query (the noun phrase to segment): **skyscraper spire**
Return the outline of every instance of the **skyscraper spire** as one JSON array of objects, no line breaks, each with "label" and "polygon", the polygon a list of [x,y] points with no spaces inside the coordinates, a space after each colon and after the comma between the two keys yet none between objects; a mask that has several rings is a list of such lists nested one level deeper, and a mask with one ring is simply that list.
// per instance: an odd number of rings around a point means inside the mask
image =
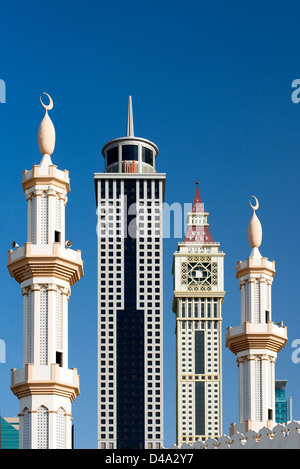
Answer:
[{"label": "skyscraper spire", "polygon": [[134,131],[133,116],[132,103],[132,99],[131,95],[129,95],[128,101],[128,105],[127,124],[127,132],[126,136],[129,137],[133,137],[134,135]]}]

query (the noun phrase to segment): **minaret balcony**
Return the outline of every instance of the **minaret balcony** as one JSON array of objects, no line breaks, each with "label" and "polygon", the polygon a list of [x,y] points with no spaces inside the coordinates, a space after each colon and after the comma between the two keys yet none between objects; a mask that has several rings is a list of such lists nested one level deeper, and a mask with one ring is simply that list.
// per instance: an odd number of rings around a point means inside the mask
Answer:
[{"label": "minaret balcony", "polygon": [[31,170],[24,170],[22,184],[24,191],[29,189],[34,186],[53,185],[65,190],[68,194],[70,191],[70,186],[69,171],[65,170],[59,170],[56,165],[52,164],[42,169],[40,165],[33,165]]},{"label": "minaret balcony", "polygon": [[250,257],[245,261],[238,261],[236,268],[236,278],[240,278],[245,275],[254,274],[254,273],[261,274],[263,273],[273,278],[275,274],[275,261],[269,261],[266,257],[256,258]]},{"label": "minaret balcony", "polygon": [[71,286],[76,283],[79,279],[83,277],[83,263],[80,250],[74,250],[66,248],[60,243],[37,245],[27,242],[23,246],[8,252],[8,268],[11,275],[19,284],[33,277],[47,277],[51,276],[60,278],[69,282]]},{"label": "minaret balcony", "polygon": [[76,368],[68,369],[63,368],[56,364],[52,364],[48,366],[44,365],[40,365],[26,364],[24,368],[11,370],[11,390],[19,399],[30,395],[53,394],[70,398],[72,403],[80,393],[79,386],[79,376]]},{"label": "minaret balcony", "polygon": [[226,335],[226,347],[230,349],[234,354],[251,349],[266,349],[271,351],[277,353],[286,345],[287,339],[287,327],[279,326],[271,322],[263,324],[255,324],[248,322],[246,322],[241,325],[234,327],[228,327]]}]

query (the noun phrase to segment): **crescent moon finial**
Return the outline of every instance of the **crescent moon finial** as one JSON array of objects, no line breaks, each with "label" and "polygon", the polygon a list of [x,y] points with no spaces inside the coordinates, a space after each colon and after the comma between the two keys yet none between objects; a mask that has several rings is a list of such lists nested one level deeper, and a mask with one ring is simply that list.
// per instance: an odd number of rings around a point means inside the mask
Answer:
[{"label": "crescent moon finial", "polygon": [[42,93],[45,94],[49,99],[49,103],[48,105],[44,104],[41,97],[40,98],[41,103],[42,105],[46,110],[47,111],[52,109],[53,107],[53,101],[49,94],[48,94],[44,92]]},{"label": "crescent moon finial", "polygon": [[251,207],[254,211],[258,210],[259,206],[259,203],[257,198],[253,195],[251,196],[255,199],[256,203],[254,207],[252,204],[250,199],[249,202]]}]

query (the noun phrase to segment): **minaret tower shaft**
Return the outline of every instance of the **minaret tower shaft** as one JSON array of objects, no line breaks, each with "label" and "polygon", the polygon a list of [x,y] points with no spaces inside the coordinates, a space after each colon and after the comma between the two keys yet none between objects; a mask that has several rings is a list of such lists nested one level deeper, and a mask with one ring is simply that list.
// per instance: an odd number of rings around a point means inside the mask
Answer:
[{"label": "minaret tower shaft", "polygon": [[187,216],[187,231],[183,242],[178,245],[178,250],[174,253],[172,270],[174,281],[173,303],[172,308],[176,316],[176,368],[177,394],[176,398],[177,416],[177,445],[194,442],[198,440],[206,440],[210,437],[217,438],[222,435],[222,307],[225,294],[224,287],[224,253],[220,251],[220,243],[214,241],[210,233],[208,221],[209,213],[204,210],[204,205],[201,200],[197,182],[195,197],[191,211]]},{"label": "minaret tower shaft", "polygon": [[260,207],[256,198],[256,206],[250,204],[253,209],[253,214],[248,229],[248,239],[252,250],[249,257],[246,261],[237,263],[236,276],[239,280],[239,286],[241,293],[241,325],[227,328],[226,341],[226,346],[236,355],[239,372],[239,425],[232,424],[231,433],[237,431],[244,433],[251,429],[258,431],[264,426],[273,428],[275,420],[275,364],[278,352],[284,347],[287,341],[287,328],[277,325],[272,321],[271,300],[271,289],[275,271],[275,262],[261,256],[259,249],[262,241],[262,228],[255,211]]},{"label": "minaret tower shaft", "polygon": [[83,264],[80,250],[75,251],[65,247],[65,208],[70,187],[69,174],[67,170],[62,171],[52,164],[51,158],[55,145],[55,130],[47,111],[53,108],[52,100],[48,94],[51,103],[47,106],[41,101],[46,110],[45,115],[38,132],[38,143],[42,158],[40,165],[34,165],[31,170],[23,172],[23,188],[26,196],[28,209],[28,241],[22,246],[8,252],[8,268],[11,275],[20,284],[23,296],[23,367],[11,371],[11,390],[19,398],[20,420],[20,449],[72,449],[72,425],[71,404],[79,394],[79,377],[75,368],[68,370],[68,302],[71,291],[71,286],[83,276]]}]

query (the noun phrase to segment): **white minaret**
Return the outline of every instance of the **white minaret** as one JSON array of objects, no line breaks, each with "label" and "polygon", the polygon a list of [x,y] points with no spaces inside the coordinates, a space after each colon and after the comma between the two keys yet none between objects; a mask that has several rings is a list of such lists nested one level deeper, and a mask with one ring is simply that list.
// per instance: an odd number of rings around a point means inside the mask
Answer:
[{"label": "white minaret", "polygon": [[260,207],[255,196],[256,206],[250,204],[253,209],[253,214],[248,229],[248,239],[252,250],[248,259],[244,262],[238,261],[236,275],[239,280],[239,285],[241,292],[241,325],[231,328],[227,328],[226,345],[237,357],[237,361],[239,372],[239,425],[232,424],[231,433],[237,431],[244,433],[251,429],[258,432],[263,426],[273,428],[275,420],[275,364],[278,352],[285,346],[287,339],[287,328],[276,325],[272,322],[271,299],[271,290],[273,278],[275,274],[275,262],[261,256],[259,249],[262,239],[262,228],[255,211]]},{"label": "white minaret", "polygon": [[67,170],[62,171],[52,164],[51,155],[55,146],[55,132],[53,124],[47,113],[53,106],[52,100],[48,94],[50,105],[42,104],[47,111],[40,126],[38,136],[39,149],[43,156],[40,165],[34,165],[31,170],[23,172],[23,179],[22,183],[28,206],[28,241],[21,247],[8,251],[8,268],[11,275],[20,284],[23,296],[23,369],[12,369],[11,384],[12,392],[19,398],[20,436],[20,449],[72,449],[72,425],[71,404],[79,393],[79,377],[76,369],[68,369],[68,302],[71,291],[71,286],[83,276],[83,264],[80,250],[75,251],[65,247],[65,208],[70,187],[69,174]]}]

